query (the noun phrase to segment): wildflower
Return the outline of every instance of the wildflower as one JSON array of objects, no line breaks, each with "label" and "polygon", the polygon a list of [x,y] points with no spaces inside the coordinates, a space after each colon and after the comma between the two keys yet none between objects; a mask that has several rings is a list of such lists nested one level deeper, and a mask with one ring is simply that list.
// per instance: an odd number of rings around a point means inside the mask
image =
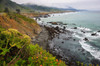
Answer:
[{"label": "wildflower", "polygon": [[44,58],[47,59],[47,57]]},{"label": "wildflower", "polygon": [[40,66],[42,66],[41,64]]},{"label": "wildflower", "polygon": [[56,63],[59,65],[61,63]]},{"label": "wildflower", "polygon": [[58,59],[56,59],[56,62],[58,62]]},{"label": "wildflower", "polygon": [[39,56],[35,57],[38,58],[38,57]]},{"label": "wildflower", "polygon": [[42,52],[39,53],[42,54]]},{"label": "wildflower", "polygon": [[32,58],[33,60],[33,57]]}]

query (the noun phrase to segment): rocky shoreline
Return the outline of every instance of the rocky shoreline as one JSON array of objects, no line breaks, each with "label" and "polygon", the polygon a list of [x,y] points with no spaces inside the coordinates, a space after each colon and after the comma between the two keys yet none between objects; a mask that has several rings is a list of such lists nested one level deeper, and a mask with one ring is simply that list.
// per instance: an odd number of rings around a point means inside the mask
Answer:
[{"label": "rocky shoreline", "polygon": [[[58,36],[61,34],[67,34],[68,32],[69,35],[74,34],[68,30],[65,30],[66,27],[61,28],[57,26],[56,27],[43,25],[40,25],[42,29],[41,33],[37,36],[35,41],[32,42],[36,44],[37,43],[42,47],[44,48],[42,49],[45,49],[55,56],[58,58],[56,59],[60,59],[64,61],[65,61],[66,64],[70,66],[70,65],[73,66],[77,66],[77,60],[76,62],[77,58],[73,57],[70,55],[70,58],[63,55],[63,53],[60,49],[60,46],[56,47],[57,46],[53,46],[53,48],[50,47],[50,42],[55,38],[59,38],[57,39],[61,38]],[[71,37],[68,37],[62,40],[68,40],[73,39],[71,40],[75,41],[77,40]],[[94,59],[91,61],[93,64],[98,63],[98,60]],[[89,41],[88,38],[85,38],[82,40]],[[83,49],[77,49],[82,52],[85,50]],[[69,54],[70,50],[68,49],[69,50],[65,50],[68,51]],[[78,29],[76,27],[72,29]],[[63,44],[64,42],[65,41],[60,42]]]},{"label": "rocky shoreline", "polygon": [[[54,38],[60,39],[59,35],[62,34],[67,34],[72,35],[73,33],[73,31],[67,30],[66,29],[67,24],[63,24],[63,22],[48,22],[47,21],[47,25],[42,23],[41,18],[40,20],[38,19],[40,21],[41,21],[41,24],[40,25],[42,29],[42,31],[37,38],[39,40],[37,40],[33,43],[37,43],[42,47],[48,51],[59,59],[63,60],[63,62],[64,60],[66,64],[70,66],[78,66],[77,65],[78,64],[76,63],[80,63],[80,64],[81,65],[78,65],[79,66],[81,66],[82,61],[79,62],[77,58],[77,55],[76,57],[71,55],[71,50],[68,48],[65,49],[67,54],[70,55],[68,57],[63,54],[65,52],[60,50],[61,47],[59,46],[56,47],[55,44],[52,49],[50,46],[50,42],[52,42]],[[74,42],[78,42],[77,39],[73,38],[72,36],[68,36],[62,40],[61,43],[62,44],[64,44],[64,40],[65,40],[68,41],[66,40],[70,41],[70,39]],[[77,50],[82,53],[80,54],[84,56],[88,54],[84,54],[86,53],[84,52],[89,53],[84,50],[86,49],[84,49],[80,46],[82,48],[76,48],[76,50]],[[95,65],[99,63],[99,60],[91,58],[93,59],[91,61],[90,58],[87,58],[87,60],[89,60],[91,64],[94,64]],[[88,37],[84,37],[83,40],[88,42],[89,41]],[[83,29],[79,30],[84,34],[87,33],[84,29],[82,30]],[[91,36],[98,36],[98,34],[96,33],[91,33]],[[80,28],[77,27],[72,27],[74,28],[70,28],[76,30]],[[87,63],[89,64],[88,61]],[[99,30],[98,32],[100,32]],[[49,23],[49,26],[48,24]],[[55,26],[57,27],[54,27]],[[59,27],[60,26],[62,27]]]},{"label": "rocky shoreline", "polygon": [[[54,27],[44,26],[40,25],[42,29],[41,33],[36,37],[34,41],[31,42],[35,44],[37,43],[44,49],[46,49],[48,51],[52,54],[53,54],[54,57],[55,55],[57,59],[61,59],[61,60],[65,61],[66,64],[69,65],[75,66],[76,64],[76,63],[72,61],[67,58],[64,58],[62,54],[59,54],[55,52],[56,47],[55,49],[53,46],[53,49],[51,49],[49,44],[51,44],[48,42],[52,41],[52,39],[56,37],[59,38],[59,36],[61,33],[64,34],[68,32],[68,33],[71,31],[65,30],[65,26],[64,28]],[[64,39],[67,40],[71,38],[69,38]],[[61,47],[57,48],[60,49],[60,48]],[[63,43],[63,42],[62,41],[62,43]]]}]

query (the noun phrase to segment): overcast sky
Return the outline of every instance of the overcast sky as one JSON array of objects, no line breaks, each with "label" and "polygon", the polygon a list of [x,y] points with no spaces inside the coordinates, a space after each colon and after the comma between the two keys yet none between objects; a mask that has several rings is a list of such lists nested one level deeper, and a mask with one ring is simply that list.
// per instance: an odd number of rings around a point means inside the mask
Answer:
[{"label": "overcast sky", "polygon": [[69,6],[77,9],[81,9],[92,10],[99,10],[100,12],[100,0],[11,0],[20,4],[27,3],[28,3],[42,5],[51,6],[55,7],[66,8]]}]

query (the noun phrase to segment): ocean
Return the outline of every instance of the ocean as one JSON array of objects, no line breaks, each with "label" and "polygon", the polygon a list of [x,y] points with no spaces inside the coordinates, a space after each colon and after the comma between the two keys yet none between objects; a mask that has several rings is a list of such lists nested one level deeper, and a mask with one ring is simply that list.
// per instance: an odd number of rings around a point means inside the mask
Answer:
[{"label": "ocean", "polygon": [[[47,24],[47,22],[62,22],[68,25],[65,27],[67,27],[66,30],[68,30],[74,33],[71,34],[73,35],[67,34],[62,34],[58,37],[61,39],[55,38],[53,39],[50,45],[51,47],[53,46],[60,47],[60,49],[56,49],[55,51],[60,53],[58,54],[63,54],[63,56],[76,61],[80,61],[88,64],[89,63],[94,63],[94,64],[98,63],[96,64],[100,63],[99,60],[100,62],[100,31],[99,33],[100,29],[100,12],[71,12],[69,13],[61,13],[51,14],[50,13],[51,17],[45,18],[41,18],[41,20],[46,26]],[[71,39],[65,40],[63,40],[67,37],[71,37]],[[86,38],[89,40],[87,41],[83,40]],[[72,29],[75,27],[77,27],[77,29]],[[64,42],[63,44],[61,43]],[[93,35],[94,34],[96,35]]]}]

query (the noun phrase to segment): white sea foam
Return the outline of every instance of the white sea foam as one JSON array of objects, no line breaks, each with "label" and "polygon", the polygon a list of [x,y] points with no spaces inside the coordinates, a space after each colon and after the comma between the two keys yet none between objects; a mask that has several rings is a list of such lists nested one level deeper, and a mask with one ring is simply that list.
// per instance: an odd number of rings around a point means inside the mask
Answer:
[{"label": "white sea foam", "polygon": [[86,31],[93,31],[91,29],[84,27],[77,27],[78,29]]},{"label": "white sea foam", "polygon": [[[73,35],[75,37],[79,38],[80,39],[79,42],[81,44],[82,48],[89,52],[94,58],[95,56],[95,58],[100,60],[100,52],[99,48],[94,48],[96,47],[90,46],[92,45],[85,42],[87,41],[83,40],[85,37],[89,39],[89,41],[93,41],[93,39],[97,39],[100,38],[100,33],[98,32],[93,32],[96,33],[97,33],[98,36],[94,36],[90,35],[93,33],[90,32],[83,33],[79,30],[91,31],[91,29],[86,28],[82,28],[78,27],[78,29],[72,30],[70,30],[74,32]],[[82,34],[80,35],[77,34]]]},{"label": "white sea foam", "polygon": [[81,44],[82,48],[83,48],[87,51],[90,52],[91,55],[97,59],[99,59],[100,61],[100,50],[97,49],[99,48],[94,48],[94,47],[88,44],[83,40],[80,40],[79,43]]},{"label": "white sea foam", "polygon": [[100,36],[97,32],[97,36],[92,36],[91,33],[85,33],[84,36],[89,38],[90,39],[96,39],[100,38]]}]

